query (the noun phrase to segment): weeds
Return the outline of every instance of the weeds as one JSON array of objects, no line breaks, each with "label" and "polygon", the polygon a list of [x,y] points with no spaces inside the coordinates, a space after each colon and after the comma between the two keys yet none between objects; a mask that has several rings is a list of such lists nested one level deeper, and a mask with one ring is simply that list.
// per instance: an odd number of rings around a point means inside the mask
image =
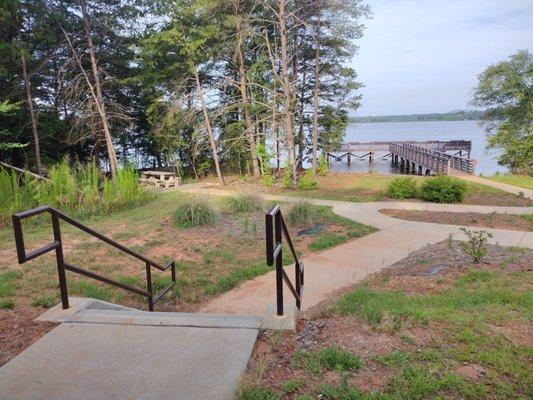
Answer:
[{"label": "weeds", "polygon": [[302,202],[295,203],[290,209],[287,215],[287,221],[291,224],[298,226],[300,226],[312,223],[312,215],[313,213],[312,206],[309,202],[301,201]]},{"label": "weeds", "polygon": [[263,209],[263,203],[262,199],[258,196],[250,194],[241,193],[235,196],[232,196],[224,199],[225,204],[229,211],[235,214],[244,213],[250,213],[259,210]]},{"label": "weeds", "polygon": [[296,351],[294,354],[294,360],[297,365],[304,368],[309,372],[315,374],[323,373],[324,370],[336,370],[342,372],[353,372],[362,367],[362,360],[353,354],[339,347],[328,347],[323,349],[314,351]]},{"label": "weeds", "polygon": [[217,213],[207,200],[196,197],[188,197],[181,201],[174,215],[174,224],[180,228],[190,228],[194,227],[214,225],[218,218]]}]

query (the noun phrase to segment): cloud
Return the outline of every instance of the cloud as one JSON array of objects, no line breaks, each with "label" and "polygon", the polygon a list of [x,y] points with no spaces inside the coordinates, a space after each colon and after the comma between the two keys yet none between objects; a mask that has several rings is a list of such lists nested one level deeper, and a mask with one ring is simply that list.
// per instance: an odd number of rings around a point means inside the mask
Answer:
[{"label": "cloud", "polygon": [[368,21],[365,35],[360,41],[359,53],[350,64],[356,68],[360,79],[366,86],[363,90],[363,103],[356,115],[402,114],[407,113],[442,112],[466,107],[477,76],[487,65],[503,60],[520,49],[531,48],[533,41],[533,0],[512,1],[476,0],[463,1],[367,0],[374,12],[373,19]]}]

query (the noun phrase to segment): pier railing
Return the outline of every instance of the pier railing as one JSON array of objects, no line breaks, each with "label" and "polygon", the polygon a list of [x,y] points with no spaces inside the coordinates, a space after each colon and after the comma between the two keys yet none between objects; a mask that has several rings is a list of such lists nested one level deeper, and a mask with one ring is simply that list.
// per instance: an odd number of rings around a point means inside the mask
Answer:
[{"label": "pier railing", "polygon": [[417,164],[425,169],[438,174],[449,174],[451,169],[470,174],[475,174],[476,160],[448,154],[437,150],[430,149],[407,143],[400,144],[390,142],[389,147],[390,153],[412,163]]}]

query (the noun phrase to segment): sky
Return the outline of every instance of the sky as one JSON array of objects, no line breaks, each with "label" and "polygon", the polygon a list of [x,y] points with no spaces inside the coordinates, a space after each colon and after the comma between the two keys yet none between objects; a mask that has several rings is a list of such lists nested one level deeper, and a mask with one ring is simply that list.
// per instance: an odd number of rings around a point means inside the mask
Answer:
[{"label": "sky", "polygon": [[350,63],[357,71],[359,79],[365,86],[362,90],[363,97],[361,107],[353,115],[377,115],[445,112],[461,109],[471,109],[468,102],[479,73],[488,65],[503,60],[523,48],[533,52],[533,0],[366,0],[373,12],[372,19],[365,22],[366,28],[363,38],[359,40],[359,50]]}]

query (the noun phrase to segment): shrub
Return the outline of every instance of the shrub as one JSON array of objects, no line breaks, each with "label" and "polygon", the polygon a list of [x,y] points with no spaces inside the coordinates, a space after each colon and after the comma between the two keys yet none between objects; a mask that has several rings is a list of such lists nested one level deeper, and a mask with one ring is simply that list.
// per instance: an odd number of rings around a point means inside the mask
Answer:
[{"label": "shrub", "polygon": [[103,196],[103,203],[105,204],[108,211],[120,210],[142,204],[150,197],[147,191],[140,185],[137,173],[132,167],[127,167],[117,171],[117,176],[113,179],[104,181]]},{"label": "shrub", "polygon": [[326,154],[324,154],[320,157],[317,170],[318,175],[322,176],[326,176],[329,170],[328,161],[327,163],[327,158]]},{"label": "shrub", "polygon": [[440,175],[434,178],[428,179],[423,183],[421,190],[421,196],[423,200],[440,203],[456,203],[461,202],[464,200],[467,190],[466,183],[459,179],[444,175]]},{"label": "shrub", "polygon": [[217,213],[207,200],[195,197],[190,197],[183,200],[179,205],[174,215],[174,222],[177,227],[183,228],[187,228],[210,225],[214,225],[217,220]]},{"label": "shrub", "polygon": [[388,188],[388,196],[395,199],[399,199],[412,198],[416,196],[417,192],[417,182],[413,178],[409,177],[401,177],[393,180],[389,183]]},{"label": "shrub", "polygon": [[249,213],[258,210],[262,209],[263,205],[263,201],[260,197],[255,195],[242,193],[235,196],[232,196],[224,199],[225,203],[230,212],[237,214],[240,213]]},{"label": "shrub", "polygon": [[287,215],[287,220],[290,224],[297,225],[304,225],[308,224],[312,222],[312,206],[309,202],[303,201],[294,204],[289,211]]},{"label": "shrub", "polygon": [[311,190],[316,188],[317,187],[317,183],[314,179],[313,173],[311,169],[308,169],[302,176],[299,180],[298,183],[298,189],[305,190]]},{"label": "shrub", "polygon": [[282,178],[281,179],[281,183],[282,187],[288,189],[293,188],[292,175],[292,165],[288,164],[287,164],[284,169]]},{"label": "shrub", "polygon": [[488,239],[492,238],[492,234],[483,230],[477,231],[471,231],[464,228],[460,229],[466,234],[467,238],[467,242],[461,242],[463,249],[469,254],[472,259],[473,263],[480,263],[488,252]]},{"label": "shrub", "polygon": [[27,175],[23,177],[19,177],[15,172],[9,172],[0,168],[0,227],[7,223],[10,219],[11,215],[16,212],[33,207],[36,203],[33,197],[32,190],[32,179]]}]

